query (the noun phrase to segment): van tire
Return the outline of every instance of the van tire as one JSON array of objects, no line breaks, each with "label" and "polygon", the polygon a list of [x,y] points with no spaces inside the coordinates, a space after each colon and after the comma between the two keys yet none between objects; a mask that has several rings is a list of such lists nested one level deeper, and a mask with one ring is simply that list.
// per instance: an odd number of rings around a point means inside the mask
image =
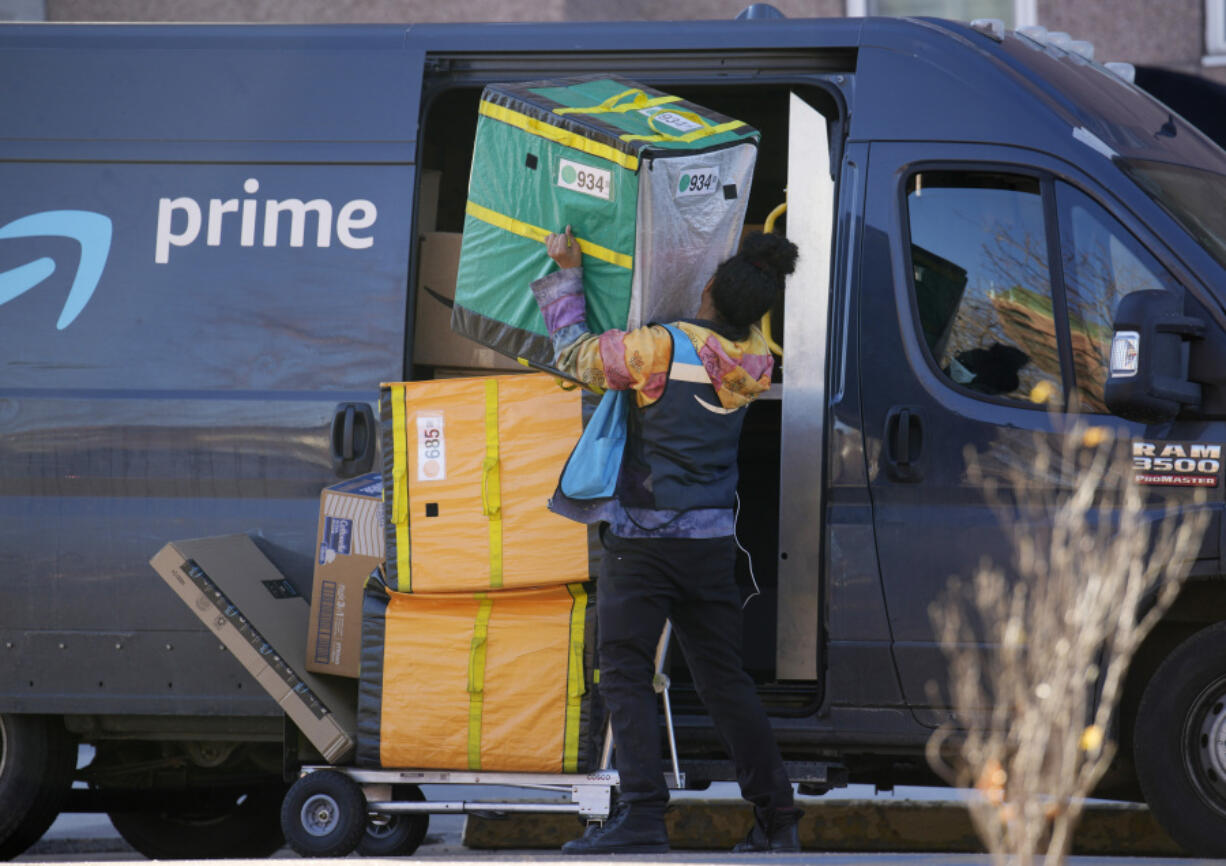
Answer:
[{"label": "van tire", "polygon": [[1144,690],[1137,712],[1133,741],[1134,758],[1141,790],[1155,818],[1171,837],[1191,854],[1204,857],[1226,857],[1226,746],[1213,747],[1215,741],[1226,744],[1226,621],[1203,629],[1178,645],[1157,669]]},{"label": "van tire", "polygon": [[65,729],[59,717],[0,714],[0,860],[9,860],[19,855],[40,839],[57,817],[69,794],[77,761],[76,741]]},{"label": "van tire", "polygon": [[[365,832],[358,844],[357,850],[363,857],[387,857],[408,856],[414,853],[424,840],[429,827],[429,815],[425,813],[417,814],[393,814],[386,823],[381,825],[368,821]],[[395,785],[393,789],[393,800],[420,802],[426,799],[417,785]]]},{"label": "van tire", "polygon": [[258,859],[268,857],[285,845],[278,818],[284,788],[273,786],[258,789],[233,803],[206,803],[185,809],[176,807],[158,811],[116,811],[108,813],[112,823],[123,839],[141,854],[150,859],[212,859],[227,858]]}]

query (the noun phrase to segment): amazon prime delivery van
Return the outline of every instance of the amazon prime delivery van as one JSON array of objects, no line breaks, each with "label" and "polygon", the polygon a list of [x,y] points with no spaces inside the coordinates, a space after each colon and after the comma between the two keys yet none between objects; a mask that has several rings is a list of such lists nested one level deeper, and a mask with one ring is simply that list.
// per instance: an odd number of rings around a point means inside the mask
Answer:
[{"label": "amazon prime delivery van", "polygon": [[[1226,220],[1226,155],[1182,118],[1082,52],[986,24],[927,20],[827,20],[390,27],[0,25],[0,349],[0,856],[20,854],[62,809],[109,811],[126,839],[147,856],[263,856],[277,846],[284,765],[295,760],[280,710],[151,570],[148,559],[170,540],[248,532],[301,594],[309,594],[320,489],[372,466],[379,383],[502,369],[506,359],[448,333],[445,302],[453,284],[480,94],[484,85],[600,72],[630,78],[744,121],[762,133],[746,221],[759,225],[787,196],[787,232],[802,254],[776,323],[783,354],[771,395],[750,407],[742,441],[740,534],[763,594],[747,606],[745,657],[796,777],[810,793],[848,782],[930,781],[923,745],[949,712],[926,688],[946,670],[927,610],[953,574],[969,575],[986,556],[1008,568],[1010,548],[987,491],[968,471],[968,446],[989,467],[1017,466],[1040,436],[1059,438],[1060,419],[1028,399],[1038,389],[1125,431],[1171,497],[1205,490],[1212,519],[1188,584],[1140,651],[1125,687],[1116,731],[1121,747],[1101,794],[1148,800],[1159,820],[1192,852],[1226,855],[1226,643],[1221,450],[1226,438]],[[692,779],[729,779],[731,771],[678,659],[672,691],[683,761]],[[1109,400],[1108,361],[1121,297],[1141,290],[1139,376]],[[1174,349],[1156,369],[1143,341],[1159,318]],[[94,746],[93,763],[75,772],[78,742]]]}]

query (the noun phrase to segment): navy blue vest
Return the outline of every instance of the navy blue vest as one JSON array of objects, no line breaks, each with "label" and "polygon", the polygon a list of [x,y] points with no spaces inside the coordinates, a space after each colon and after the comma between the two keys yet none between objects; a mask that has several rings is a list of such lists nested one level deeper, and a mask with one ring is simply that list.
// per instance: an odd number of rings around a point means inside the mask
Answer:
[{"label": "navy blue vest", "polygon": [[616,496],[624,506],[678,510],[733,506],[738,478],[737,455],[745,409],[725,410],[688,336],[678,328],[666,324],[673,341],[672,361],[664,393],[653,403],[645,408],[632,407],[628,419],[628,439]]}]

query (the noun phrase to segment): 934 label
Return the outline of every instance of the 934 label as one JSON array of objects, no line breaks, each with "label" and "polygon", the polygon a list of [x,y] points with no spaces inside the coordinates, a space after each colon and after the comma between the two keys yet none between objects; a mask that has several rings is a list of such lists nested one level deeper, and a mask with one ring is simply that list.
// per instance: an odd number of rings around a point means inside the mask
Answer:
[{"label": "934 label", "polygon": [[678,182],[677,197],[700,195],[710,194],[720,187],[718,168],[701,167],[682,171]]},{"label": "934 label", "polygon": [[563,158],[559,163],[559,168],[557,185],[563,188],[589,195],[609,201],[612,195],[612,176],[610,171],[580,164]]},{"label": "934 label", "polygon": [[446,467],[444,421],[442,413],[417,414],[417,480],[422,481],[433,481],[444,480],[446,476]]},{"label": "934 label", "polygon": [[701,124],[674,111],[662,110],[649,108],[640,110],[640,113],[648,116],[652,124],[666,126],[678,132],[687,133],[703,128]]}]

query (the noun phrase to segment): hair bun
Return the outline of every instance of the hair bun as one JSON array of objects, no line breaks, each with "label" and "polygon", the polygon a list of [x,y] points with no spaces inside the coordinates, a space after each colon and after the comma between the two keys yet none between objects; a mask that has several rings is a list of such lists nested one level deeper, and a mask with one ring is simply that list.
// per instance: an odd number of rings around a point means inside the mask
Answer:
[{"label": "hair bun", "polygon": [[782,235],[755,232],[744,237],[741,248],[741,256],[755,266],[782,277],[793,273],[798,255],[797,246]]}]

